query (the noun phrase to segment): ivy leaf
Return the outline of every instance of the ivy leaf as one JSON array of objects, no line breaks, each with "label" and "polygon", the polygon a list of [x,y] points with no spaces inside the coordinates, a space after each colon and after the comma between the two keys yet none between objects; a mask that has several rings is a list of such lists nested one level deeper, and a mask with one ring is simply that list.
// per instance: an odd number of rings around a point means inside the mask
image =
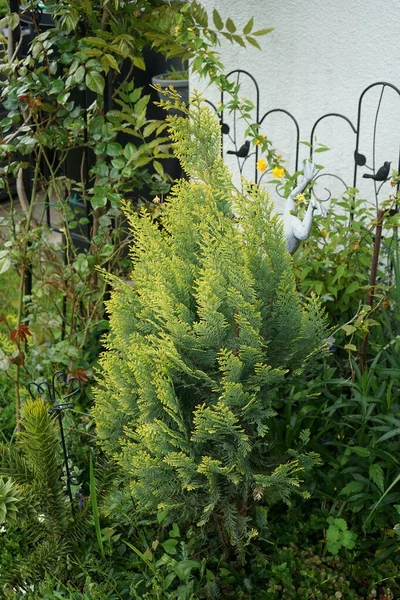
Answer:
[{"label": "ivy leaf", "polygon": [[86,74],[86,80],[85,78],[86,85],[90,90],[100,95],[103,94],[105,83],[104,77],[99,73],[95,71]]}]

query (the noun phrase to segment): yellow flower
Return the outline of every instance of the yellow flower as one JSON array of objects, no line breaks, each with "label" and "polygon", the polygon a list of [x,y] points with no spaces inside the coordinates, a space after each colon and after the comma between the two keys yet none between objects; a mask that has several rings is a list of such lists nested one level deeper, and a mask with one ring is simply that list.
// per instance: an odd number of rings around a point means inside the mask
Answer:
[{"label": "yellow flower", "polygon": [[300,205],[306,202],[306,198],[305,198],[304,194],[300,193],[294,198],[297,200],[296,204],[299,205]]},{"label": "yellow flower", "polygon": [[328,235],[328,231],[326,229],[322,229],[320,232],[323,237],[326,237]]},{"label": "yellow flower", "polygon": [[275,167],[272,169],[272,173],[275,179],[281,179],[284,175],[285,171],[284,168],[280,167]]},{"label": "yellow flower", "polygon": [[265,158],[260,158],[257,162],[257,169],[261,172],[265,172],[267,168],[267,162]]},{"label": "yellow flower", "polygon": [[353,248],[354,250],[358,250],[360,246],[359,242],[355,242]]}]

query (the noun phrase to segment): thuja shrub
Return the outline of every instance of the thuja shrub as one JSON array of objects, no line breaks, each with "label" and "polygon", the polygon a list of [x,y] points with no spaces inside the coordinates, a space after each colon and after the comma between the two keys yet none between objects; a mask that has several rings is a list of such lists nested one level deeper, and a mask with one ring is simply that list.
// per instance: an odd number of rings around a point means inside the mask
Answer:
[{"label": "thuja shrub", "polygon": [[218,533],[224,542],[241,552],[264,519],[268,504],[288,500],[294,490],[301,493],[300,480],[303,472],[317,462],[318,456],[298,449],[277,458],[268,425],[276,416],[272,402],[283,399],[288,383],[314,361],[324,344],[325,319],[314,296],[303,302],[296,291],[291,259],[285,248],[282,225],[265,190],[246,183],[244,193],[236,191],[220,153],[220,131],[217,119],[195,94],[187,117],[168,116],[174,150],[189,178],[178,182],[169,201],[161,206],[157,223],[145,215],[129,214],[134,236],[132,282],[112,279],[114,290],[108,305],[110,330],[102,357],[94,410],[100,443],[119,463],[137,511],[157,513],[184,526],[195,525]]}]

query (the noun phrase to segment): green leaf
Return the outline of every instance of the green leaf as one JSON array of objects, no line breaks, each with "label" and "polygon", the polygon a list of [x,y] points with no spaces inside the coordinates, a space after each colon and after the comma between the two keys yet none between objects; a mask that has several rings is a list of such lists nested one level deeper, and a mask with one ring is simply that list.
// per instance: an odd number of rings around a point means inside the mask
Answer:
[{"label": "green leaf", "polygon": [[243,29],[243,34],[246,35],[250,34],[254,25],[254,16],[253,18],[252,16]]},{"label": "green leaf", "polygon": [[1,250],[0,253],[0,274],[4,273],[10,269],[11,265],[11,263],[10,254],[8,250]]},{"label": "green leaf", "polygon": [[261,50],[261,47],[257,41],[257,40],[252,37],[248,36],[246,36],[246,41],[251,45],[255,47],[260,50]]},{"label": "green leaf", "polygon": [[90,199],[90,203],[93,209],[95,210],[97,209],[105,206],[107,202],[107,198],[104,196],[94,196]]},{"label": "green leaf", "polygon": [[157,521],[159,524],[163,522],[165,519],[169,511],[163,510],[157,512]]},{"label": "green leaf", "polygon": [[122,157],[116,157],[118,158],[114,158],[111,162],[114,168],[118,169],[122,169],[124,168],[126,163],[124,158]]},{"label": "green leaf", "polygon": [[128,143],[125,147],[123,151],[123,153],[126,159],[129,160],[137,154],[137,149],[135,145],[131,143]]},{"label": "green leaf", "polygon": [[329,151],[329,148],[327,147],[317,147],[319,148],[315,148],[313,152],[316,153],[320,153],[324,152]]},{"label": "green leaf", "polygon": [[357,347],[353,344],[346,344],[344,347],[344,349],[350,351],[357,352]]},{"label": "green leaf", "polygon": [[18,13],[12,13],[8,15],[8,23],[9,27],[13,30],[19,25],[20,21],[20,17]]},{"label": "green leaf", "polygon": [[375,483],[381,492],[385,491],[384,490],[384,475],[382,467],[379,464],[375,463],[370,466],[369,471],[369,476],[371,480]]},{"label": "green leaf", "polygon": [[85,78],[86,85],[90,90],[102,96],[104,89],[105,85],[105,81],[103,75],[102,75],[96,71],[91,71],[86,74],[86,80]]},{"label": "green leaf", "polygon": [[348,324],[342,326],[342,330],[344,330],[346,334],[346,335],[350,335],[356,331],[356,327],[353,326],[355,325]]},{"label": "green leaf", "polygon": [[245,42],[243,40],[239,35],[234,34],[232,36],[235,42],[239,44],[240,46],[245,48],[246,46]]},{"label": "green leaf", "polygon": [[102,58],[101,60],[103,67],[105,63],[106,64],[113,69],[118,72],[119,72],[119,66],[114,56],[110,54],[106,53]]},{"label": "green leaf", "polygon": [[220,15],[216,9],[214,9],[213,12],[213,21],[216,28],[220,31],[223,29],[223,21]]},{"label": "green leaf", "polygon": [[163,167],[161,163],[155,160],[154,162],[153,160],[153,166],[156,171],[160,176],[160,177],[164,178],[165,174]]},{"label": "green leaf", "polygon": [[180,533],[178,525],[175,523],[174,522],[172,530],[169,533],[170,538],[176,538],[180,537]]},{"label": "green leaf", "polygon": [[261,36],[266,35],[270,33],[275,29],[273,28],[265,28],[253,32],[251,33],[255,36]]},{"label": "green leaf", "polygon": [[228,31],[228,32],[232,34],[236,32],[236,27],[234,23],[231,18],[228,18],[226,22],[226,27]]},{"label": "green leaf", "polygon": [[351,294],[360,288],[360,284],[356,281],[352,281],[347,287],[345,291],[346,294]]},{"label": "green leaf", "polygon": [[105,556],[100,526],[98,507],[97,504],[97,497],[95,483],[93,464],[93,457],[90,452],[89,474],[90,480],[90,497],[94,522],[95,525],[96,535],[101,555],[104,560]]},{"label": "green leaf", "polygon": [[135,66],[141,70],[145,71],[146,69],[146,65],[144,60],[142,56],[134,56],[133,58],[133,62],[134,66]]},{"label": "green leaf", "polygon": [[123,149],[121,144],[116,142],[112,142],[112,143],[107,144],[106,151],[107,155],[110,156],[114,157],[118,156],[122,153]]},{"label": "green leaf", "polygon": [[361,457],[366,458],[370,456],[370,451],[366,448],[358,446],[353,446],[355,447],[349,447],[346,451],[348,450],[352,452]]},{"label": "green leaf", "polygon": [[352,481],[345,485],[342,489],[340,493],[344,495],[349,495],[360,492],[364,487],[364,483],[356,481]]},{"label": "green leaf", "polygon": [[160,125],[159,121],[154,121],[152,122],[147,124],[144,129],[143,132],[143,137],[147,137],[151,135],[159,126]]},{"label": "green leaf", "polygon": [[75,83],[78,84],[82,82],[85,76],[85,69],[83,65],[80,65],[76,71],[75,72],[72,78]]},{"label": "green leaf", "polygon": [[173,555],[177,553],[176,547],[178,543],[178,539],[172,539],[170,538],[161,544],[165,551],[169,554]]}]

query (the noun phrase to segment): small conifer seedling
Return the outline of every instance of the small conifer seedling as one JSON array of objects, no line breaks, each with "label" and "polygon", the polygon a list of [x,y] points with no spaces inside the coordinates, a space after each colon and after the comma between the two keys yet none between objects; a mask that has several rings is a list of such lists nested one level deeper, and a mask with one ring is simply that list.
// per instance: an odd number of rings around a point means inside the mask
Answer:
[{"label": "small conifer seedling", "polygon": [[301,474],[319,459],[312,453],[294,453],[277,461],[271,450],[274,444],[268,425],[275,416],[273,402],[284,397],[288,379],[304,370],[321,350],[326,333],[324,316],[315,297],[303,302],[296,291],[290,256],[286,251],[281,220],[275,213],[267,192],[248,182],[243,193],[236,190],[221,155],[219,122],[199,96],[193,95],[187,117],[168,116],[175,153],[189,178],[178,182],[167,202],[161,206],[158,223],[144,213],[128,215],[134,233],[132,282],[113,280],[114,291],[108,305],[110,329],[102,359],[94,410],[101,445],[118,461],[137,512],[163,513],[182,526],[196,525],[219,534],[225,544],[234,546],[240,554],[250,539],[258,534],[255,516],[277,501],[288,501],[293,491],[299,490]]}]

